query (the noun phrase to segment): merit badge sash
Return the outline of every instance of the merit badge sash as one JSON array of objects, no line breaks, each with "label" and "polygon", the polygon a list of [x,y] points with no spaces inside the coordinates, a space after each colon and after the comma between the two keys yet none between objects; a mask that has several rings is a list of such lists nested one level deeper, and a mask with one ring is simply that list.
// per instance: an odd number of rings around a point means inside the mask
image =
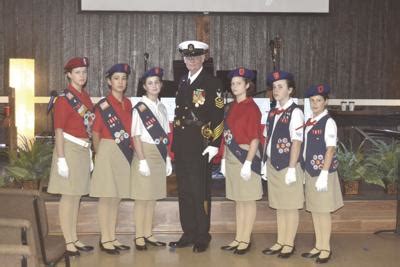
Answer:
[{"label": "merit badge sash", "polygon": [[[224,140],[229,149],[243,165],[245,161],[247,156],[248,151],[247,151],[239,146],[235,140],[231,131],[228,126],[226,122],[226,120],[224,120]],[[251,167],[252,171],[260,175],[261,167],[261,158],[256,155],[255,155],[252,161]]]},{"label": "merit badge sash", "polygon": [[111,134],[114,138],[115,143],[116,143],[127,160],[130,165],[133,157],[133,151],[131,148],[131,143],[130,136],[124,127],[120,119],[113,108],[109,103],[105,97],[98,103],[100,113],[104,122],[106,127],[107,127]]},{"label": "merit badge sash", "polygon": [[72,108],[83,118],[83,122],[89,137],[93,136],[92,135],[92,132],[91,127],[95,118],[95,114],[82,103],[79,98],[72,93],[69,89],[65,89],[63,94]]},{"label": "merit badge sash", "polygon": [[164,161],[165,161],[168,154],[167,147],[169,141],[167,133],[164,130],[155,116],[152,112],[144,102],[140,102],[134,107],[137,111],[147,131],[154,141]]}]

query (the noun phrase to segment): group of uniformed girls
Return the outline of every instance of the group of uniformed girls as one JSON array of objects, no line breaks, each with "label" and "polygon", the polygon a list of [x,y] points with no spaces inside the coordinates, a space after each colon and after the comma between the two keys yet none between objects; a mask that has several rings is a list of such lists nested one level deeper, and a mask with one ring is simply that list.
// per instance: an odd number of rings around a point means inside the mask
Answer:
[{"label": "group of uniformed girls", "polygon": [[[68,84],[62,95],[56,100],[54,125],[56,143],[48,192],[61,194],[59,210],[61,228],[66,242],[67,255],[79,255],[79,251],[90,251],[94,247],[83,244],[77,237],[76,228],[80,197],[86,194],[99,198],[98,216],[101,233],[100,248],[111,255],[130,248],[118,241],[115,234],[120,198],[135,198],[135,247],[139,250],[147,250],[147,245],[166,246],[152,235],[152,223],[156,200],[166,197],[166,177],[172,173],[171,160],[167,149],[169,128],[166,108],[158,98],[162,85],[163,70],[157,67],[145,72],[141,79],[146,93],[134,108],[124,95],[130,70],[128,64],[115,64],[105,74],[110,93],[97,104],[92,114],[93,105],[86,90],[88,58],[72,58],[64,67]],[[267,76],[267,83],[272,89],[277,106],[269,112],[263,137],[261,126],[261,114],[258,107],[250,95],[254,89],[254,72],[245,68],[238,68],[229,73],[234,101],[227,106],[224,123],[224,151],[220,169],[226,178],[226,197],[236,202],[236,234],[234,240],[220,249],[244,255],[251,247],[251,234],[256,215],[256,200],[262,199],[262,187],[261,178],[268,180],[268,200],[271,208],[276,209],[277,223],[277,241],[262,253],[269,255],[277,255],[282,258],[289,258],[295,251],[295,238],[299,221],[299,211],[306,201],[306,209],[312,213],[316,239],[315,247],[301,256],[315,259],[320,263],[327,262],[331,256],[330,240],[331,226],[331,213],[343,205],[337,173],[337,162],[335,152],[337,133],[336,125],[326,109],[330,87],[322,84],[310,87],[305,96],[309,98],[313,115],[305,124],[302,110],[292,100],[295,89],[293,74],[283,71],[273,72]],[[96,154],[94,168],[89,141],[91,136]],[[260,153],[261,139],[265,139],[263,153]]]},{"label": "group of uniformed girls", "polygon": [[277,211],[277,241],[270,247],[262,251],[266,255],[277,255],[281,258],[289,258],[295,251],[295,238],[299,222],[299,209],[302,209],[305,200],[307,210],[311,212],[315,231],[315,247],[301,256],[307,258],[316,258],[317,263],[327,263],[332,255],[330,246],[331,224],[331,213],[344,205],[336,170],[338,163],[335,155],[337,136],[336,124],[326,111],[330,89],[328,85],[321,84],[310,87],[307,91],[305,97],[310,99],[312,117],[305,124],[303,113],[291,97],[294,93],[295,87],[293,74],[283,71],[272,72],[267,78],[267,85],[272,88],[274,98],[277,102],[276,107],[269,112],[264,131],[265,140],[262,158],[257,152],[261,138],[260,129],[261,114],[251,95],[253,71],[243,68],[239,68],[230,72],[232,94],[236,97],[227,109],[224,128],[224,154],[221,164],[221,170],[226,178],[226,197],[236,202],[236,235],[234,241],[220,248],[244,255],[251,247],[250,237],[256,214],[255,200],[261,199],[262,195],[261,178],[268,181],[268,196],[269,206]]},{"label": "group of uniformed girls", "polygon": [[[54,150],[51,174],[48,189],[49,193],[61,194],[59,209],[60,224],[66,243],[66,254],[72,256],[80,255],[80,251],[91,251],[94,247],[83,244],[77,237],[76,229],[80,198],[84,194],[99,198],[98,207],[98,218],[101,234],[99,245],[102,250],[109,254],[118,254],[123,250],[127,250],[131,248],[119,242],[115,235],[120,198],[135,198],[135,210],[136,232],[135,245],[138,250],[147,250],[147,244],[154,246],[166,246],[152,235],[152,224],[155,205],[155,200],[166,197],[166,176],[171,174],[172,168],[167,149],[169,128],[166,109],[158,98],[162,84],[163,69],[154,67],[143,74],[142,81],[146,94],[133,109],[129,99],[124,96],[127,86],[127,81],[131,70],[129,64],[116,64],[107,71],[105,76],[109,90],[109,94],[94,107],[85,89],[89,62],[87,58],[72,58],[64,67],[68,82],[68,86],[55,102],[55,118],[54,122],[56,146]],[[95,165],[92,160],[90,137],[92,137],[95,154]],[[150,128],[159,130],[155,135]]]}]

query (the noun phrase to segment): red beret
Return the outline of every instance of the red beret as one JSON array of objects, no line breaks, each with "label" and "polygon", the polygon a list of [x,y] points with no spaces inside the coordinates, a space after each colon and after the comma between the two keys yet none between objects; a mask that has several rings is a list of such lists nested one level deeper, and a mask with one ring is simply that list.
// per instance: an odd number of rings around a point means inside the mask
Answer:
[{"label": "red beret", "polygon": [[65,72],[70,72],[72,69],[80,67],[88,67],[89,65],[89,61],[87,57],[76,57],[71,59],[65,64],[64,69]]}]

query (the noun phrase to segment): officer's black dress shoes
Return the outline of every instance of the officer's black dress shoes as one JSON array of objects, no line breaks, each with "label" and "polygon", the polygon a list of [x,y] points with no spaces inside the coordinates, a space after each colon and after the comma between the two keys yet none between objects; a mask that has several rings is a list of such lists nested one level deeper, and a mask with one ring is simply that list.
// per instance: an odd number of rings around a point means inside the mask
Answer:
[{"label": "officer's black dress shoes", "polygon": [[279,258],[283,258],[285,259],[289,258],[293,253],[294,255],[295,249],[295,247],[293,246],[287,245],[283,245],[283,247],[290,247],[293,249],[289,252],[280,252],[278,255]]},{"label": "officer's black dress shoes", "polygon": [[145,242],[145,238],[143,237],[138,237],[134,239],[135,245],[136,250],[142,251],[147,250],[146,241],[144,245],[138,245],[136,242],[137,239],[144,239]]},{"label": "officer's black dress shoes", "polygon": [[208,247],[208,244],[200,243],[195,243],[193,247],[193,252],[198,253],[200,253],[206,251]]},{"label": "officer's black dress shoes", "polygon": [[151,235],[147,237],[144,237],[146,245],[147,244],[149,244],[153,246],[160,247],[166,246],[166,243],[165,242],[157,241],[152,241],[148,239],[153,236]]},{"label": "officer's black dress shoes", "polygon": [[81,251],[88,252],[93,250],[94,248],[95,247],[87,245],[83,246],[77,246],[76,243],[80,240],[75,240],[77,241],[73,242],[76,249]]},{"label": "officer's black dress shoes", "polygon": [[230,251],[234,250],[238,247],[239,243],[239,241],[235,240],[233,241],[238,243],[236,244],[238,245],[232,246],[228,245],[222,246],[219,248],[222,250]]},{"label": "officer's black dress shoes", "polygon": [[247,253],[250,249],[251,245],[251,242],[248,243],[243,241],[240,241],[240,243],[248,244],[247,245],[247,247],[243,249],[236,248],[234,251],[234,254],[243,255]]},{"label": "officer's black dress shoes", "polygon": [[321,263],[319,264],[327,263],[331,257],[332,253],[331,251],[323,250],[320,251],[324,251],[329,253],[328,257],[324,258],[317,257],[319,258],[316,259],[316,263]]},{"label": "officer's black dress shoes", "polygon": [[115,248],[113,249],[106,248],[102,245],[104,244],[114,242],[112,241],[103,242],[103,244],[100,240],[99,245],[100,249],[108,254],[113,255],[117,255],[121,253]]},{"label": "officer's black dress shoes", "polygon": [[[124,251],[125,250],[129,250],[130,248],[131,247],[126,245],[120,244],[122,245],[115,245],[114,243],[114,247],[118,250]],[[113,241],[113,242],[117,240],[116,239],[114,240]]]},{"label": "officer's black dress shoes", "polygon": [[264,249],[262,252],[263,254],[268,255],[274,255],[280,253],[283,247],[284,246],[278,243],[276,244],[280,246],[280,248],[276,250],[274,250],[270,248]]},{"label": "officer's black dress shoes", "polygon": [[186,241],[181,239],[177,241],[170,242],[169,245],[172,248],[182,248],[191,246],[193,243],[189,241]]},{"label": "officer's black dress shoes", "polygon": [[308,252],[306,253],[302,253],[301,256],[305,258],[315,258],[319,256],[321,252],[319,249],[315,248],[314,249],[319,251],[316,253],[312,253]]}]

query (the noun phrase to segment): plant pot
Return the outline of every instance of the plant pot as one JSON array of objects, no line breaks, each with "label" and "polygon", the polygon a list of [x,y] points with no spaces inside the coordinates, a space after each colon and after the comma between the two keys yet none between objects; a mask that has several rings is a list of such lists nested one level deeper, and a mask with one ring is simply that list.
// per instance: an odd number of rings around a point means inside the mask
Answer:
[{"label": "plant pot", "polygon": [[398,186],[396,182],[395,183],[391,183],[387,184],[385,190],[387,194],[392,195],[393,195],[397,194],[397,188]]},{"label": "plant pot", "polygon": [[355,195],[359,194],[359,187],[360,181],[356,180],[354,181],[344,181],[344,194],[347,195]]},{"label": "plant pot", "polygon": [[23,181],[21,182],[22,188],[22,189],[31,190],[38,190],[39,188],[39,182],[41,181],[35,180],[26,180],[28,181]]}]

